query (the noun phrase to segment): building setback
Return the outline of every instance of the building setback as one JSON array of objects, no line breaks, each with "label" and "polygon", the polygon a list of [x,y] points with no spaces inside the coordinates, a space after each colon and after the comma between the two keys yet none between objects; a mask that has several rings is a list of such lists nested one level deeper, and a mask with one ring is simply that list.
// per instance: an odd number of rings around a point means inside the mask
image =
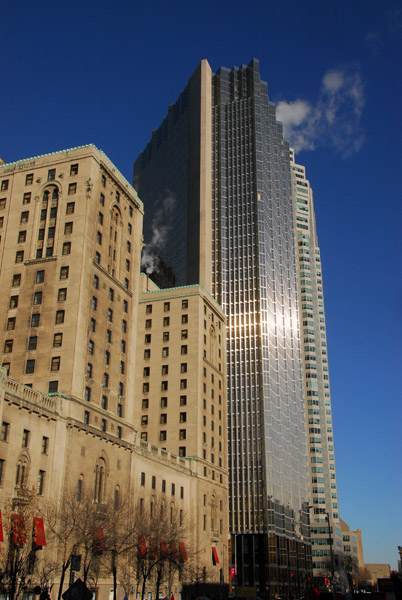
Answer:
[{"label": "building setback", "polygon": [[[223,68],[213,75],[207,61],[203,60],[135,163],[134,184],[146,206],[144,228],[148,265],[156,271],[158,258],[162,256],[164,269],[171,268],[179,286],[198,283],[211,292],[227,317],[227,372],[230,530],[232,534],[232,564],[237,568],[235,584],[257,587],[260,594],[298,594],[303,590],[311,564],[308,518],[309,493],[299,318],[298,289],[289,148],[283,139],[281,126],[276,120],[274,107],[268,100],[267,85],[260,80],[258,61],[230,70]],[[165,215],[163,235],[156,236],[158,222],[151,217],[159,212]]]}]

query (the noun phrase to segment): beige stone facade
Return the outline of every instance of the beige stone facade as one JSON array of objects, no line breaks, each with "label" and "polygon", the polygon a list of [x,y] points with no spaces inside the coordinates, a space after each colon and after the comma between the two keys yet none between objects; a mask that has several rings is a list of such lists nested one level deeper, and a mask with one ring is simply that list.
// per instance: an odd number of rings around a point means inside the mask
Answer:
[{"label": "beige stone facade", "polygon": [[199,479],[199,490],[192,507],[198,519],[196,530],[202,533],[201,545],[210,551],[213,546],[224,560],[213,568],[223,570],[216,581],[228,579],[228,565],[226,561],[228,527],[227,496],[228,492],[225,363],[224,357],[225,323],[221,309],[203,287],[197,285],[163,290],[155,289],[147,276],[143,275],[143,291],[139,301],[134,424],[142,439],[176,454],[190,462]]},{"label": "beige stone facade", "polygon": [[[144,294],[140,289],[140,261],[142,241],[142,204],[134,190],[107,157],[93,145],[0,166],[0,313],[2,365],[0,464],[0,509],[24,487],[37,489],[39,504],[62,497],[68,490],[79,490],[93,494],[94,503],[107,504],[116,492],[130,495],[136,505],[141,500],[145,507],[156,499],[183,511],[191,525],[195,567],[205,570],[211,581],[227,581],[227,476],[225,371],[222,344],[224,338],[222,314],[217,304],[197,285],[184,295],[182,290]],[[170,405],[165,408],[170,429],[167,445],[159,439],[159,423],[148,430],[147,440],[141,422],[143,408],[144,358],[144,335],[146,306],[152,303],[154,319],[167,301],[171,303],[172,321],[169,364],[169,394]],[[165,344],[162,333],[166,328],[153,322],[153,372],[146,378],[153,389],[161,385],[161,374],[157,372]],[[179,388],[187,377],[189,403],[185,412],[180,405]],[[182,329],[187,329],[187,358],[180,355]],[[100,598],[107,598],[111,581],[103,581],[99,587]],[[182,300],[188,298],[188,325],[182,322]],[[96,482],[100,468],[104,476],[100,488]],[[184,426],[179,425],[182,412],[189,416]],[[220,562],[213,565],[212,547]],[[172,590],[177,595],[180,583],[176,581]],[[207,426],[200,425],[208,410]],[[186,361],[188,373],[179,372]],[[136,358],[138,336],[141,354]],[[201,335],[205,319],[209,328]],[[137,327],[138,306],[142,316]],[[208,396],[201,393],[204,381]],[[171,444],[174,430],[177,440]]]},{"label": "beige stone facade", "polygon": [[342,550],[345,556],[351,556],[354,560],[358,569],[362,571],[365,567],[363,551],[362,537],[362,533],[360,528],[356,530],[351,530],[347,523],[342,519],[340,519],[340,522],[342,534],[343,546]]}]

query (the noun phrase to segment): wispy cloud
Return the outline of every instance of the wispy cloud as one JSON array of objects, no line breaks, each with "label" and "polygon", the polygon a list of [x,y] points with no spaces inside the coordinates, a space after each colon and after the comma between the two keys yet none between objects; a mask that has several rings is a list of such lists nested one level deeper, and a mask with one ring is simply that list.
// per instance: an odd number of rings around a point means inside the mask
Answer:
[{"label": "wispy cloud", "polygon": [[365,140],[361,126],[361,118],[364,105],[364,86],[359,72],[343,69],[334,69],[326,72],[322,79],[321,86],[317,99],[315,103],[299,98],[293,101],[288,102],[284,100],[278,102],[276,106],[277,119],[283,123],[285,137],[295,149],[296,153],[302,150],[312,150],[324,146],[331,146],[345,157],[359,151]]}]

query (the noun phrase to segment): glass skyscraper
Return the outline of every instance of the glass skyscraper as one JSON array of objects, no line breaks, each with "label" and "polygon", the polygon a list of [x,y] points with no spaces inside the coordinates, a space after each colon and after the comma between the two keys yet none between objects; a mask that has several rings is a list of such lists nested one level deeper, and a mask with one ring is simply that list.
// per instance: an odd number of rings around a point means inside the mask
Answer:
[{"label": "glass skyscraper", "polygon": [[207,288],[222,306],[227,319],[229,503],[232,565],[236,568],[234,585],[256,587],[260,595],[299,595],[304,592],[311,565],[311,549],[308,524],[309,487],[304,402],[293,201],[289,146],[283,140],[282,127],[276,120],[274,106],[269,102],[267,84],[260,79],[258,60],[253,60],[249,65],[212,73],[207,61],[202,61],[147,146],[134,164],[134,185],[145,205],[144,233],[149,270],[157,270],[158,255],[173,269],[178,285],[198,283]]}]

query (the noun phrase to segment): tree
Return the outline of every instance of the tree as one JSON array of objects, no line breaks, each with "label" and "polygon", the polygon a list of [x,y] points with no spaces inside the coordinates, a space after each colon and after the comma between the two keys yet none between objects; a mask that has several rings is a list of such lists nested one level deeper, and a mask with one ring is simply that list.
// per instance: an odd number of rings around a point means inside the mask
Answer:
[{"label": "tree", "polygon": [[9,600],[16,600],[24,589],[28,575],[33,574],[37,557],[37,552],[40,548],[37,532],[39,525],[43,526],[43,521],[38,515],[38,511],[36,491],[21,486],[17,490],[17,496],[12,498],[3,511],[3,525],[8,543],[8,547],[2,558],[2,567],[0,579],[1,590]]},{"label": "tree", "polygon": [[77,526],[79,518],[79,502],[74,492],[70,491],[65,494],[60,502],[54,502],[50,501],[45,508],[46,522],[49,535],[49,543],[55,545],[55,551],[58,555],[61,562],[59,587],[58,594],[58,600],[61,599],[65,576],[66,573],[71,564],[72,557],[75,553],[77,542]]},{"label": "tree", "polygon": [[139,525],[137,533],[137,544],[131,559],[135,560],[137,585],[141,587],[141,599],[144,600],[145,588],[148,582],[153,582],[155,586],[155,594],[158,599],[161,585],[166,581],[170,593],[174,577],[178,573],[182,580],[184,565],[195,553],[189,551],[188,545],[186,545],[188,534],[191,529],[185,521],[184,513],[176,508],[173,504],[167,509],[164,502],[153,500],[150,504],[149,509],[145,509],[141,500],[136,509],[137,516],[136,520]]}]

